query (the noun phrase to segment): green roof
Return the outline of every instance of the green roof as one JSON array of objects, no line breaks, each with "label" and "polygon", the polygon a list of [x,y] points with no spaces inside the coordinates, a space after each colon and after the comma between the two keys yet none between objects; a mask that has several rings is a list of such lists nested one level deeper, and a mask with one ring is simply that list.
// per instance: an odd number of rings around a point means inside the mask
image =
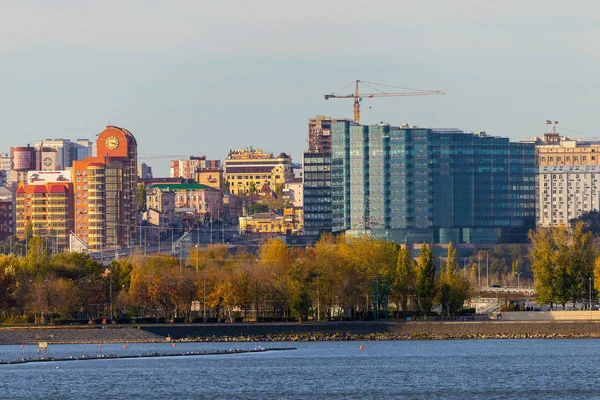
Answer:
[{"label": "green roof", "polygon": [[206,185],[194,183],[166,183],[164,184],[154,184],[149,187],[152,188],[157,188],[161,190],[171,190],[175,191],[180,190],[218,190],[214,188]]}]

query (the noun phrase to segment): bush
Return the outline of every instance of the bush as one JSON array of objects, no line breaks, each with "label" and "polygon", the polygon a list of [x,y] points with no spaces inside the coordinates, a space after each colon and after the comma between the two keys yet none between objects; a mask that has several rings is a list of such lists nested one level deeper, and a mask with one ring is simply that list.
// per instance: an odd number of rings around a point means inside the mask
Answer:
[{"label": "bush", "polygon": [[[132,319],[132,323],[141,324],[151,324],[160,323],[160,319],[158,319],[154,317],[137,317],[139,318],[134,318]],[[164,323],[164,318],[162,318],[163,320]]]},{"label": "bush", "polygon": [[117,318],[113,321],[117,324],[129,324],[133,323],[133,318],[129,317],[120,317],[118,318]]},{"label": "bush", "polygon": [[84,325],[89,323],[89,320],[85,319],[76,319],[62,318],[58,318],[53,320],[54,325]]},{"label": "bush", "polygon": [[257,322],[296,322],[298,318],[291,316],[261,316],[257,318]]}]

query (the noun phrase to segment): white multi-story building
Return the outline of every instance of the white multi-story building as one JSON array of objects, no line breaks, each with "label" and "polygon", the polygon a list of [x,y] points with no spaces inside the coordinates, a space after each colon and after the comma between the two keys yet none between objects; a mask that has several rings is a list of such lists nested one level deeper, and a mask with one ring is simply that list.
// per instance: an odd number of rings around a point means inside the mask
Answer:
[{"label": "white multi-story building", "polygon": [[199,170],[214,169],[220,169],[221,165],[220,160],[210,160],[206,159],[206,156],[192,156],[188,159],[172,160],[170,162],[170,178],[181,178],[191,180],[195,178],[195,172]]},{"label": "white multi-story building", "polygon": [[598,182],[600,178],[600,165],[588,165],[586,166],[538,166],[536,183],[537,205],[537,226],[546,227],[564,225],[568,225],[570,220],[580,217],[584,213],[594,210],[600,210],[600,192]]},{"label": "white multi-story building", "polygon": [[11,182],[11,159],[10,154],[6,153],[0,153],[0,186],[8,186]]},{"label": "white multi-story building", "polygon": [[600,178],[600,142],[593,140],[573,139],[568,137],[560,136],[555,125],[550,133],[532,139],[536,147],[536,226],[541,227],[547,227],[563,225],[569,225],[570,221],[589,211],[600,210],[600,186],[597,182]]},{"label": "white multi-story building", "polygon": [[93,146],[93,142],[87,139],[78,139],[74,142],[69,139],[56,138],[58,139],[48,139],[41,141],[36,141],[33,146],[38,150],[45,148],[48,149],[54,149],[56,152],[55,168],[58,170],[70,168],[72,165],[73,161],[80,160],[92,155]]}]

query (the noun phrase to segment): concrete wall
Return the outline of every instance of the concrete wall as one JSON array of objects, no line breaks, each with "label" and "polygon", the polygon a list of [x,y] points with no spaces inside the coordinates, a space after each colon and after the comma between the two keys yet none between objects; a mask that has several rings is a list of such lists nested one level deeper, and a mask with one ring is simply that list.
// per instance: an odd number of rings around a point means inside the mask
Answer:
[{"label": "concrete wall", "polygon": [[547,311],[545,312],[502,312],[501,315],[502,320],[511,321],[584,321],[591,320],[600,321],[600,311],[576,311]]}]

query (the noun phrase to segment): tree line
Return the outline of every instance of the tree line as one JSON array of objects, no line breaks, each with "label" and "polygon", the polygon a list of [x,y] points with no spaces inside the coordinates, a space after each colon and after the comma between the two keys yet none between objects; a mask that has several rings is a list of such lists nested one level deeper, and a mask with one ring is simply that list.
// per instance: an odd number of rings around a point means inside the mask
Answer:
[{"label": "tree line", "polygon": [[[445,315],[454,315],[460,312],[480,280],[478,274],[483,257],[491,270],[496,265],[496,273],[514,277],[514,272],[531,271],[538,304],[564,305],[568,302],[587,302],[596,298],[600,287],[600,254],[595,238],[581,222],[569,228],[561,227],[534,230],[529,233],[530,246],[512,245],[503,248],[497,247],[463,260],[462,267],[452,243],[444,257],[434,257],[431,246],[424,243],[418,253],[394,242],[373,239],[325,235],[313,246],[305,248],[289,246],[279,239],[267,239],[255,252],[233,251],[226,245],[219,244],[190,248],[189,257],[185,260],[162,254],[146,256],[139,254],[113,261],[107,266],[81,253],[61,253],[53,256],[48,252],[43,239],[35,236],[28,238],[26,255],[0,255],[0,321],[48,323],[58,320],[107,318],[148,317],[187,321],[207,318],[221,320],[283,318],[326,320],[336,318],[375,319],[389,311],[401,315],[409,313],[427,314],[434,310]],[[17,250],[23,243],[12,243]]]},{"label": "tree line", "polygon": [[444,267],[438,270],[429,245],[422,244],[419,258],[414,259],[409,249],[392,242],[375,239],[325,235],[314,246],[306,248],[291,247],[279,239],[269,239],[262,244],[256,253],[230,250],[226,245],[218,244],[190,249],[188,258],[183,260],[167,255],[133,255],[105,266],[82,253],[62,253],[55,256],[48,255],[41,238],[31,237],[27,256],[0,255],[0,317],[6,321],[24,321],[47,323],[50,319],[142,317],[150,317],[187,321],[205,316],[222,320],[274,318],[315,319],[323,320],[335,318],[368,319],[378,317],[389,305],[393,312],[429,313],[434,306],[441,306],[442,313],[449,315],[459,312],[470,293],[470,282],[457,270],[456,251],[450,246]]}]

